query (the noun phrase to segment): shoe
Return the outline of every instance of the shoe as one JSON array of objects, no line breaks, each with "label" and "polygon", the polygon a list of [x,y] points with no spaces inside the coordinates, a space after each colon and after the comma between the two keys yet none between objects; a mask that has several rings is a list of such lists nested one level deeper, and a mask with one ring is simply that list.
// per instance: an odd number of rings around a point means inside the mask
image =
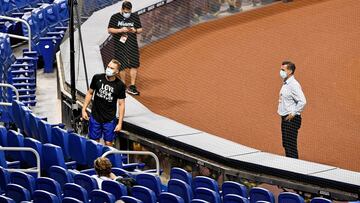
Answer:
[{"label": "shoe", "polygon": [[137,89],[135,85],[130,85],[127,89],[127,93],[134,95],[139,95],[140,93],[141,92],[137,91]]}]

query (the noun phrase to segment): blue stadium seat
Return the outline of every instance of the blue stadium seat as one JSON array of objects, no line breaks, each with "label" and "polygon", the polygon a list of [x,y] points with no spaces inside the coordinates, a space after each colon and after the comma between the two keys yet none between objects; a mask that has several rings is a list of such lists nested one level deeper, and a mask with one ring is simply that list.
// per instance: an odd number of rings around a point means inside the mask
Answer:
[{"label": "blue stadium seat", "polygon": [[250,203],[256,203],[258,201],[267,201],[271,203],[275,203],[275,199],[273,194],[268,190],[263,188],[257,187],[255,187],[251,189],[249,193]]},{"label": "blue stadium seat", "polygon": [[75,169],[76,167],[76,163],[75,161],[67,162],[65,163],[61,147],[51,144],[47,143],[43,145],[43,155],[44,153],[43,159],[44,167],[45,171],[49,171],[49,168],[52,166],[59,166],[65,169]]},{"label": "blue stadium seat", "polygon": [[312,203],[331,203],[332,201],[328,199],[320,197],[316,197],[314,198],[309,202]]},{"label": "blue stadium seat", "polygon": [[279,194],[278,199],[278,203],[304,203],[304,198],[299,195],[295,193],[287,192],[283,192]]},{"label": "blue stadium seat", "polygon": [[114,195],[115,199],[115,200],[119,200],[122,196],[126,196],[128,195],[126,186],[123,184],[119,182],[111,180],[104,180],[102,183],[101,188],[102,190],[110,193]]},{"label": "blue stadium seat", "polygon": [[66,197],[62,199],[62,203],[82,203],[84,202],[75,198],[70,197]]},{"label": "blue stadium seat", "polygon": [[0,166],[0,194],[2,194],[6,192],[6,187],[8,183],[9,185],[10,179],[10,175],[8,171],[4,168]]},{"label": "blue stadium seat", "polygon": [[6,160],[4,151],[2,150],[0,150],[0,167],[2,167],[6,169],[9,168],[19,168],[20,166],[20,161],[11,161],[11,162]]},{"label": "blue stadium seat", "polygon": [[64,186],[63,190],[64,194],[64,197],[72,197],[82,201],[85,203],[88,203],[88,194],[86,190],[80,186],[76,184],[72,183],[66,183]]},{"label": "blue stadium seat", "polygon": [[82,173],[79,173],[74,176],[74,183],[80,186],[86,190],[89,195],[91,191],[99,188],[96,179],[86,174]]},{"label": "blue stadium seat", "polygon": [[225,181],[222,185],[222,195],[224,196],[228,194],[234,194],[244,197],[246,197],[247,199],[248,195],[247,190],[245,186],[239,183],[232,181]]},{"label": "blue stadium seat", "polygon": [[[24,138],[24,147],[28,147],[31,148],[35,150],[39,153],[41,167],[42,165],[41,160],[43,160],[42,155],[42,143],[39,141],[32,138],[26,137],[28,138]],[[35,156],[32,152],[24,151],[23,153],[24,163],[29,167],[36,167],[37,165],[37,161]]]},{"label": "blue stadium seat", "polygon": [[136,185],[138,186],[134,186],[131,191],[132,191],[132,196],[140,200],[144,203],[156,203],[156,196],[154,192],[150,189],[143,186]]},{"label": "blue stadium seat", "polygon": [[204,200],[198,199],[193,199],[192,198],[191,203],[211,203],[209,202]]},{"label": "blue stadium seat", "polygon": [[60,198],[55,195],[46,191],[42,190],[36,190],[33,195],[33,203],[60,203]]},{"label": "blue stadium seat", "polygon": [[51,166],[49,170],[49,177],[53,179],[59,183],[61,187],[62,189],[66,183],[73,183],[74,181],[72,175],[65,169],[59,166]]},{"label": "blue stadium seat", "polygon": [[162,192],[159,197],[159,203],[184,203],[184,202],[183,198],[180,197],[174,194],[166,192]]},{"label": "blue stadium seat", "polygon": [[86,152],[87,154],[86,147],[86,138],[75,133],[68,133],[68,143],[69,152],[71,159],[77,162],[77,164],[84,166],[86,165]]},{"label": "blue stadium seat", "polygon": [[38,177],[35,181],[35,186],[36,190],[43,190],[51,193],[55,195],[60,198],[62,194],[61,186],[60,185],[56,180],[46,177]]},{"label": "blue stadium seat", "polygon": [[60,147],[61,147],[63,155],[65,160],[70,160],[69,145],[69,133],[65,130],[58,127],[53,127],[52,130],[52,144],[56,145]]},{"label": "blue stadium seat", "polygon": [[52,139],[52,129],[51,131],[52,126],[48,122],[43,120],[39,120],[38,123],[38,129],[40,140],[43,144],[47,143],[51,143],[52,142],[51,137]]},{"label": "blue stadium seat", "polygon": [[0,203],[16,203],[14,200],[8,197],[1,195],[0,196]]},{"label": "blue stadium seat", "polygon": [[223,203],[249,203],[249,200],[246,198],[239,195],[233,194],[226,194],[228,195],[224,195],[223,199]]},{"label": "blue stadium seat", "polygon": [[[8,147],[23,147],[24,145],[24,136],[17,132],[13,130],[9,130],[8,133],[7,137],[8,143]],[[17,151],[12,151],[6,153],[9,157],[10,160],[18,161],[17,160],[21,162],[23,160],[22,153],[23,152]]]},{"label": "blue stadium seat", "polygon": [[218,193],[219,193],[218,183],[213,179],[205,176],[198,176],[193,179],[193,189],[195,192],[196,188],[202,187],[210,189]]},{"label": "blue stadium seat", "polygon": [[25,172],[15,171],[17,172],[12,172],[10,175],[10,179],[11,183],[19,185],[23,187],[29,191],[31,197],[35,189],[35,178],[31,175],[24,173]]},{"label": "blue stadium seat", "polygon": [[188,172],[185,170],[181,168],[175,167],[173,167],[170,172],[170,179],[178,179],[183,181],[189,185],[191,188],[192,186],[192,175]]},{"label": "blue stadium seat", "polygon": [[155,175],[147,173],[141,173],[136,176],[136,181],[137,185],[143,186],[148,188],[152,190],[155,194],[157,198],[158,198],[161,192],[161,181],[159,177]]},{"label": "blue stadium seat", "polygon": [[199,187],[195,189],[194,196],[195,199],[200,199],[213,203],[221,203],[220,194],[208,188],[200,187]]},{"label": "blue stadium seat", "polygon": [[0,146],[6,147],[7,145],[8,147],[7,140],[7,130],[4,126],[0,126]]},{"label": "blue stadium seat", "polygon": [[94,168],[94,160],[102,155],[103,147],[103,145],[93,140],[90,139],[86,141],[86,160],[88,167]]},{"label": "blue stadium seat", "polygon": [[38,122],[43,119],[37,116],[33,113],[29,113],[29,123],[31,131],[31,137],[32,137],[37,140],[41,142],[40,133],[38,127]]},{"label": "blue stadium seat", "polygon": [[122,195],[121,200],[125,202],[123,203],[144,203],[142,201],[134,197],[130,196],[123,196]]},{"label": "blue stadium seat", "polygon": [[100,190],[96,189],[92,191],[91,191],[90,195],[90,199],[91,203],[113,203],[115,202],[115,198],[112,194],[105,191]]},{"label": "blue stadium seat", "polygon": [[53,2],[57,7],[59,15],[59,20],[61,21],[62,25],[63,26],[67,26],[69,19],[69,11],[68,4],[66,0],[56,0]]},{"label": "blue stadium seat", "polygon": [[175,194],[183,198],[184,202],[186,203],[190,203],[193,197],[192,189],[191,188],[188,184],[181,180],[175,179],[170,179],[168,183],[168,192]]},{"label": "blue stadium seat", "polygon": [[10,183],[12,184],[8,184],[6,188],[6,196],[12,199],[16,202],[26,201],[30,201],[31,199],[31,197],[29,191],[25,188],[19,185]]}]

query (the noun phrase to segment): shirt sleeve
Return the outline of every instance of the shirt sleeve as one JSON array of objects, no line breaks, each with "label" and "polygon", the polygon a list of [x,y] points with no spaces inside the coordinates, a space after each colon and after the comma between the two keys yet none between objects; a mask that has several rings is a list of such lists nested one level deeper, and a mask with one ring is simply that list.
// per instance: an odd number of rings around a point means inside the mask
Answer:
[{"label": "shirt sleeve", "polygon": [[91,81],[90,86],[91,89],[94,90],[96,89],[96,84],[98,80],[98,75],[94,75]]},{"label": "shirt sleeve", "polygon": [[134,27],[137,29],[142,28],[141,22],[138,14],[136,14],[135,17]]},{"label": "shirt sleeve", "polygon": [[116,20],[115,15],[112,15],[109,22],[108,27],[109,28],[117,28],[117,24]]},{"label": "shirt sleeve", "polygon": [[297,84],[293,86],[291,93],[294,100],[296,104],[296,105],[293,112],[290,113],[294,115],[299,114],[303,111],[307,101],[306,100],[305,96],[300,85],[301,84]]},{"label": "shirt sleeve", "polygon": [[125,99],[126,97],[126,92],[125,94],[126,89],[124,84],[121,83],[118,95],[118,99]]}]

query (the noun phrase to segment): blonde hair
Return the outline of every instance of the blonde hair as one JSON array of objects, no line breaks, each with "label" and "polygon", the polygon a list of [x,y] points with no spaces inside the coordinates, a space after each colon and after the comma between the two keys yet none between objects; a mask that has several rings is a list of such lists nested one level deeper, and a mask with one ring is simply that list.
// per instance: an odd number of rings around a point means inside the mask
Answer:
[{"label": "blonde hair", "polygon": [[118,60],[114,59],[112,59],[111,62],[112,63],[116,64],[118,67],[119,70],[121,66],[121,64]]}]

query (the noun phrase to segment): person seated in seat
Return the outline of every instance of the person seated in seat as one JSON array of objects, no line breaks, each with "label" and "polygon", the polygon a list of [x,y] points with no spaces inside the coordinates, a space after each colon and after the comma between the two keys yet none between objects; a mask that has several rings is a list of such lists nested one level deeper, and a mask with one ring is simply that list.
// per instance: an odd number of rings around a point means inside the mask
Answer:
[{"label": "person seated in seat", "polygon": [[97,175],[92,175],[96,180],[98,184],[99,189],[101,189],[102,182],[105,180],[114,180],[117,178],[114,173],[111,172],[112,166],[112,165],[109,159],[105,157],[98,157],[94,162],[94,167],[96,174]]}]

